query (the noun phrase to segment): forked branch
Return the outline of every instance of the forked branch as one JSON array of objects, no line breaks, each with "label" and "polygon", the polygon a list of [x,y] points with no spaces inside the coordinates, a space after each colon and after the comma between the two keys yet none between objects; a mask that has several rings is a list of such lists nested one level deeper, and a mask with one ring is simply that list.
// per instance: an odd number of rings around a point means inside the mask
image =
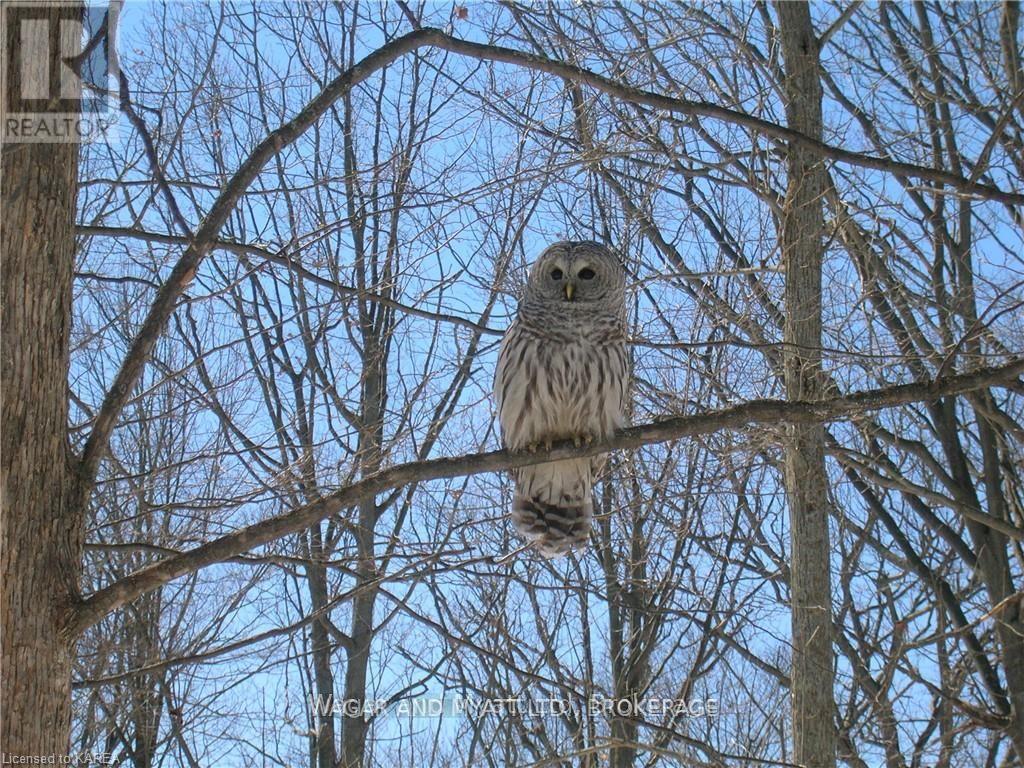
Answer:
[{"label": "forked branch", "polygon": [[[826,422],[850,419],[865,412],[948,396],[999,385],[1021,386],[1017,380],[1024,371],[1024,357],[1004,364],[944,378],[865,391],[815,402],[758,400],[707,413],[678,416],[622,430],[609,441],[578,447],[569,440],[537,454],[498,451],[412,462],[387,468],[303,507],[241,529],[177,555],[170,556],[94,593],[79,605],[73,625],[77,633],[98,622],[104,615],[183,575],[236,556],[285,536],[302,530],[327,517],[385,491],[413,483],[509,469],[552,460],[581,457],[728,430],[738,430],[755,425]],[[1024,540],[1024,530],[1017,529],[1015,539]]]},{"label": "forked branch", "polygon": [[223,226],[245,192],[270,159],[292,143],[356,85],[408,53],[428,46],[481,60],[508,63],[585,84],[616,98],[675,113],[724,121],[814,151],[830,160],[944,184],[962,193],[1013,205],[1024,205],[1024,194],[1004,190],[941,170],[860,153],[829,145],[797,131],[746,113],[706,102],[687,100],[635,88],[580,67],[506,47],[476,43],[452,37],[437,29],[421,28],[389,42],[337,76],[294,117],[259,142],[225,186],[159,291],[99,410],[81,457],[81,469],[87,491],[95,476],[98,465],[108,448],[111,435],[156,343],[186,286],[192,281],[200,264],[215,244]]}]

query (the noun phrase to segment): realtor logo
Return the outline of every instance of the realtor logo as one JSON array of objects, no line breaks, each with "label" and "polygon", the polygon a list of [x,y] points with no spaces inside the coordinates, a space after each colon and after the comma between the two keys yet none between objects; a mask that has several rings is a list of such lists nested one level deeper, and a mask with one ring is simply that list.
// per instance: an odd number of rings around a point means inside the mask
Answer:
[{"label": "realtor logo", "polygon": [[117,118],[118,75],[116,49],[116,31],[121,2],[82,5],[76,2],[15,2],[0,3],[0,20],[2,24],[3,138],[5,142],[71,142],[94,141],[108,136]]}]

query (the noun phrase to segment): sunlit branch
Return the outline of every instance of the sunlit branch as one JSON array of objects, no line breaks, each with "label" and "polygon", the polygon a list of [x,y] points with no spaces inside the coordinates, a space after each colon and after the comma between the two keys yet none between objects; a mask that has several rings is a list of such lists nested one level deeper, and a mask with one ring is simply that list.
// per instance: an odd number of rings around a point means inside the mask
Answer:
[{"label": "sunlit branch", "polygon": [[[256,523],[174,556],[168,557],[94,593],[78,606],[75,630],[81,631],[128,602],[183,575],[215,563],[219,563],[303,529],[350,506],[394,488],[418,482],[505,470],[553,460],[581,457],[729,430],[738,430],[758,425],[775,425],[848,420],[865,412],[948,396],[999,385],[1019,387],[1018,377],[1024,372],[1024,357],[1005,364],[935,380],[869,390],[813,402],[770,400],[756,400],[712,412],[678,416],[619,431],[611,440],[577,447],[570,440],[536,453],[511,453],[504,450],[454,457],[411,462],[384,469],[299,509]],[[1014,538],[1024,541],[1024,530],[1017,530]]]}]

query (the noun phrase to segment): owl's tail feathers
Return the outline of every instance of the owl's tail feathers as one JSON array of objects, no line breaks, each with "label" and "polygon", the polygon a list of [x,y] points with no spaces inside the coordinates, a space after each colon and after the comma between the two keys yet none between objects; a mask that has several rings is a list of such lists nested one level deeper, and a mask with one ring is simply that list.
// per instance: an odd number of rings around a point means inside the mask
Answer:
[{"label": "owl's tail feathers", "polygon": [[593,516],[592,498],[589,492],[582,498],[553,505],[539,498],[525,495],[517,488],[513,497],[511,516],[517,531],[546,558],[557,558],[573,550],[586,548]]},{"label": "owl's tail feathers", "polygon": [[511,513],[512,520],[517,530],[539,553],[548,558],[560,557],[572,550],[585,548],[588,540],[593,516],[592,485],[594,480],[591,459],[568,459],[523,467],[515,471],[515,485]]}]

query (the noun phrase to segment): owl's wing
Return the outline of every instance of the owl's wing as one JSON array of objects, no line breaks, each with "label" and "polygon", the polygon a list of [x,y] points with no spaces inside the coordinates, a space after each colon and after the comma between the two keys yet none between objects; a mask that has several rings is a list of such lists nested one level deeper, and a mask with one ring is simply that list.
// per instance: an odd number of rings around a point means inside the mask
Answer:
[{"label": "owl's wing", "polygon": [[500,345],[493,386],[503,441],[507,447],[509,440],[509,431],[523,405],[522,389],[525,384],[522,380],[523,372],[517,362],[523,344],[527,341],[522,333],[518,323],[514,321],[507,330]]},{"label": "owl's wing", "polygon": [[510,369],[508,357],[512,338],[516,331],[516,323],[513,321],[502,338],[499,348],[498,360],[496,365],[493,383],[493,390],[499,413],[506,396],[508,382],[507,379],[510,374]]}]

